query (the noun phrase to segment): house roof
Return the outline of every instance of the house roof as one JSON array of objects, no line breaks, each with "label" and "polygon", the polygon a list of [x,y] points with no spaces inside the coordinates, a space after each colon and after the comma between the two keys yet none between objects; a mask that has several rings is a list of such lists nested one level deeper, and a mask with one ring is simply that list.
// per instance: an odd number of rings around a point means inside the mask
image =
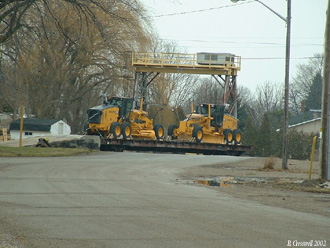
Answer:
[{"label": "house roof", "polygon": [[319,118],[321,117],[321,112],[319,111],[314,110],[312,111],[305,112],[293,117],[289,120],[289,125],[294,125],[300,123],[304,123],[304,122]]},{"label": "house roof", "polygon": [[289,128],[298,126],[313,122],[319,121],[322,119],[320,118],[317,118],[303,122],[298,123],[293,125],[289,125]]},{"label": "house roof", "polygon": [[[24,118],[23,121],[23,130],[34,131],[50,131],[52,125],[59,121],[60,120],[52,119],[47,119],[29,118]],[[17,119],[10,124],[10,130],[20,130],[20,123],[21,119]]]}]

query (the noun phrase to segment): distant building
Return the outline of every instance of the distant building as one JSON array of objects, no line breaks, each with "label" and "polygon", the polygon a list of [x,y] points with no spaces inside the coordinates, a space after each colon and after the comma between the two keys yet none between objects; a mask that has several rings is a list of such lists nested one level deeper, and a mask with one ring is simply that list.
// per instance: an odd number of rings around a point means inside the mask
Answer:
[{"label": "distant building", "polygon": [[308,134],[314,133],[318,133],[320,132],[321,124],[321,110],[310,110],[310,111],[302,113],[299,115],[295,116],[289,120],[289,130],[291,129],[295,129],[296,131],[301,132]]},{"label": "distant building", "polygon": [[[68,124],[61,120],[51,119],[26,118],[24,118],[23,121],[23,138],[38,136],[53,135],[67,135],[71,133],[71,128]],[[10,130],[11,138],[14,139],[19,139],[20,137],[20,123],[21,119],[17,119],[10,124]]]}]

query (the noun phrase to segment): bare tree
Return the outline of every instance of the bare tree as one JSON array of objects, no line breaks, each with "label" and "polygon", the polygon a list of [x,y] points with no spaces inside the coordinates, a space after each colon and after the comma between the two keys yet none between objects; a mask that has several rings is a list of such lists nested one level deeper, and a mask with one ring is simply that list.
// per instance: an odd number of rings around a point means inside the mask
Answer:
[{"label": "bare tree", "polygon": [[[193,91],[197,83],[198,77],[194,75],[177,73],[162,73],[149,85],[149,89],[150,97],[151,101],[157,103],[162,103],[176,107],[182,107],[186,104],[187,100],[192,98]],[[176,54],[182,52],[176,43],[172,42],[166,42],[159,40],[155,35],[152,45],[152,52],[157,53],[165,53],[172,54]]]},{"label": "bare tree", "polygon": [[[250,106],[254,99],[253,95],[250,89],[246,87],[242,86],[239,86],[238,89],[238,97],[240,105],[243,106],[245,105]],[[239,105],[238,107],[240,107]]]},{"label": "bare tree", "polygon": [[217,104],[222,104],[223,98],[223,89],[216,80],[211,77],[201,77],[198,85],[195,89],[194,94],[194,102],[198,104],[206,103]]},{"label": "bare tree", "polygon": [[[5,54],[2,61],[2,71],[6,80],[0,83],[7,88],[17,89],[9,94],[2,94],[1,97],[16,104],[22,101],[31,107],[31,112],[41,118],[65,118],[72,127],[74,132],[82,130],[87,108],[96,105],[101,99],[102,93],[115,93],[121,89],[124,79],[122,74],[124,62],[122,52],[145,45],[148,40],[144,22],[141,18],[143,11],[136,6],[124,4],[120,1],[98,1],[97,7],[103,7],[97,10],[94,5],[84,1],[84,6],[73,6],[65,1],[36,1],[24,15],[24,21],[29,24],[29,28],[22,28],[12,35],[10,41],[3,43]],[[85,13],[87,6],[92,12]]]},{"label": "bare tree", "polygon": [[194,97],[196,86],[199,85],[200,77],[196,75],[189,75],[181,74],[180,78],[179,75],[175,80],[179,81],[178,82],[172,95],[170,99],[170,101],[175,107],[179,107],[183,109],[185,109],[189,108],[189,103],[194,100]]},{"label": "bare tree", "polygon": [[283,97],[282,92],[283,92],[281,84],[268,82],[264,82],[263,84],[259,85],[258,86],[255,93],[255,99],[253,104],[253,108],[254,113],[253,115],[255,118],[256,123],[260,124],[262,120],[264,113],[271,112],[279,110],[283,108]]},{"label": "bare tree", "polygon": [[254,114],[253,104],[254,100],[253,95],[250,89],[246,87],[242,86],[239,86],[237,92],[237,106],[238,110],[237,112],[237,116],[239,120],[239,129],[243,130],[244,129],[247,122],[248,117],[251,116],[251,121]]},{"label": "bare tree", "polygon": [[313,58],[310,58],[307,64],[301,64],[297,66],[297,75],[293,79],[290,88],[290,108],[293,113],[297,114],[300,112],[302,103],[307,97],[311,90],[311,86],[314,80],[316,75],[318,74],[322,75],[323,64],[324,62],[324,58],[323,54],[315,54]]},{"label": "bare tree", "polygon": [[[141,8],[141,6],[137,0],[111,0],[107,1],[103,0],[98,1],[90,0],[15,0],[5,0],[0,2],[0,28],[1,32],[0,39],[0,43],[7,41],[18,30],[23,27],[28,29],[31,28],[31,24],[26,17],[32,9],[42,12],[48,9],[52,14],[53,20],[61,31],[65,32],[65,31],[61,24],[60,20],[56,15],[52,6],[56,3],[62,8],[66,3],[72,6],[73,9],[80,18],[81,23],[86,21],[92,22],[101,29],[103,28],[99,25],[98,14],[95,12],[101,11],[117,18],[121,18],[121,13],[116,11],[112,11],[116,8],[109,8],[109,5],[114,5],[118,6],[121,5],[133,12],[138,12]],[[42,4],[43,8],[39,8]]]}]

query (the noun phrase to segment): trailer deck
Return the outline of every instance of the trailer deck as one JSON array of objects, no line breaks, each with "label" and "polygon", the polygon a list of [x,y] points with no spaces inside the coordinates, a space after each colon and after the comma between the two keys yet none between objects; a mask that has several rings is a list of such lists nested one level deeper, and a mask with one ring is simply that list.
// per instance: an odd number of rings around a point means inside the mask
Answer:
[{"label": "trailer deck", "polygon": [[200,143],[181,141],[173,141],[143,140],[131,139],[133,140],[113,139],[101,139],[101,143],[100,148],[101,151],[112,151],[121,152],[125,150],[132,151],[144,152],[146,151],[164,153],[173,153],[177,154],[194,153],[202,154],[207,155],[230,155],[239,156],[245,152],[252,151],[254,147],[242,145],[228,145],[209,143]]}]

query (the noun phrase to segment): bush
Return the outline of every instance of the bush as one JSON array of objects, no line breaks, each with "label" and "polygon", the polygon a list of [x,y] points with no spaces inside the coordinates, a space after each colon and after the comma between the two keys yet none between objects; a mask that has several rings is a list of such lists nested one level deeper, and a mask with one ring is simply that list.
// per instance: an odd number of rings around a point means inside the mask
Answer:
[{"label": "bush", "polygon": [[263,169],[273,170],[275,168],[276,162],[276,157],[269,157],[265,159],[264,165]]},{"label": "bush", "polygon": [[[276,132],[275,129],[269,126],[267,117],[265,114],[264,118],[263,123],[258,127],[254,124],[251,117],[248,118],[245,128],[242,135],[243,139],[245,145],[250,145],[254,147],[254,151],[246,154],[252,156],[267,157],[272,156],[277,157],[281,157],[282,151],[283,131]],[[307,134],[291,129],[288,134],[288,146],[289,158],[294,159],[305,160],[310,158],[312,146],[313,137],[319,134]]]},{"label": "bush", "polygon": [[313,138],[316,134],[305,134],[302,132],[298,132],[295,130],[290,131],[288,135],[289,157],[289,158],[302,160],[309,159],[311,154]]}]

